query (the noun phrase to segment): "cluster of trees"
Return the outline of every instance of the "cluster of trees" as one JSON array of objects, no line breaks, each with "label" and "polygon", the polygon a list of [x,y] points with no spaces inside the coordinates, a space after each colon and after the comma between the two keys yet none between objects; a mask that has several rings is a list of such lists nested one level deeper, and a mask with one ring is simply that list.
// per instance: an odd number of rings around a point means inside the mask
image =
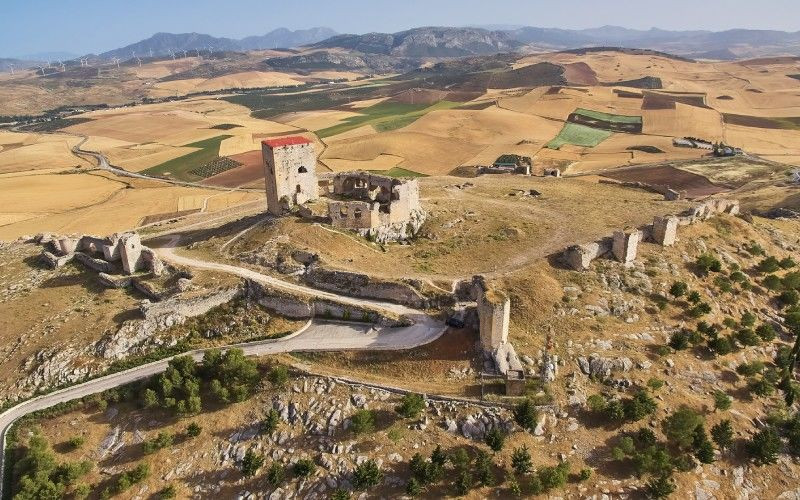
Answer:
[{"label": "cluster of trees", "polygon": [[[375,460],[369,459],[357,465],[353,471],[351,482],[355,490],[365,490],[377,486],[383,479],[383,473]],[[240,470],[245,477],[254,477],[263,466],[265,461],[264,456],[251,449],[245,453],[240,465]],[[274,460],[267,469],[265,475],[268,483],[273,487],[278,487],[287,480],[287,467],[280,462]],[[317,467],[314,461],[308,458],[300,458],[289,467],[293,477],[299,479],[308,478],[314,474]],[[338,491],[337,497],[349,498],[349,494],[345,491]]]},{"label": "cluster of trees", "polygon": [[197,364],[190,356],[178,356],[169,361],[168,368],[151,382],[149,387],[142,392],[141,403],[145,408],[158,407],[169,409],[181,416],[195,414],[201,411],[203,404],[203,394],[210,395],[217,403],[241,402],[250,396],[255,385],[261,377],[255,362],[246,358],[240,349],[232,349],[227,351],[211,350],[206,352],[201,363]]},{"label": "cluster of trees", "polygon": [[58,462],[47,440],[40,433],[34,433],[22,449],[20,454],[13,466],[13,476],[16,480],[12,487],[15,492],[14,500],[36,500],[44,498],[61,498],[66,496],[69,491],[74,498],[86,498],[90,492],[89,486],[84,483],[78,484],[78,480],[91,470],[92,466],[90,461],[70,462]]},{"label": "cluster of trees", "polygon": [[657,406],[656,402],[645,389],[639,389],[632,397],[619,399],[611,398],[598,394],[593,395],[587,398],[587,406],[592,413],[610,423],[615,423],[620,425],[626,422],[635,422],[655,413]]},{"label": "cluster of trees", "polygon": [[[672,334],[667,345],[676,351],[684,350],[693,347],[704,345],[713,355],[725,355],[736,351],[742,347],[759,345],[763,342],[771,342],[777,336],[774,327],[769,323],[763,323],[754,328],[756,317],[747,311],[742,316],[741,320],[737,322],[731,318],[726,318],[722,324],[710,324],[704,321],[698,323],[695,330],[684,328]],[[726,329],[730,332],[723,334]]]}]

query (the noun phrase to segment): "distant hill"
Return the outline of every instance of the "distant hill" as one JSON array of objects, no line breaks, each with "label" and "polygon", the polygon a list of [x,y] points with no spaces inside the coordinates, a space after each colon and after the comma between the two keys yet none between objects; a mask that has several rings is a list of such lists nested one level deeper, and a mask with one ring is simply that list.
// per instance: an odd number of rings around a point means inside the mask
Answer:
[{"label": "distant hill", "polygon": [[475,28],[422,27],[396,33],[369,33],[362,35],[345,34],[332,37],[311,46],[315,48],[343,48],[367,54],[378,54],[411,58],[436,57],[457,57],[475,55],[481,55],[512,51],[522,45],[507,32]]},{"label": "distant hill", "polygon": [[150,56],[151,52],[153,56],[157,57],[169,55],[170,51],[176,52],[183,51],[206,50],[210,49],[216,52],[223,51],[242,51],[264,49],[278,47],[295,47],[312,43],[334,36],[336,32],[328,28],[315,28],[293,31],[284,28],[280,28],[261,36],[251,36],[239,40],[235,39],[219,37],[198,33],[157,33],[144,40],[99,54],[100,58],[109,59],[115,57],[126,59],[131,58],[134,52],[139,56]]}]

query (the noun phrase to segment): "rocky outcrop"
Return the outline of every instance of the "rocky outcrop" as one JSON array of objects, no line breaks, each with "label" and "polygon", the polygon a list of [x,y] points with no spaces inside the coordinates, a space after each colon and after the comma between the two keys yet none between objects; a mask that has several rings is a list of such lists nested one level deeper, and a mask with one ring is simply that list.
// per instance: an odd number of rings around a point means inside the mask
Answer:
[{"label": "rocky outcrop", "polygon": [[593,354],[588,357],[579,357],[577,361],[580,368],[583,373],[591,377],[599,379],[604,379],[609,377],[614,373],[620,373],[629,371],[633,367],[633,363],[628,357],[618,358],[608,358],[602,357],[596,354]]},{"label": "rocky outcrop", "polygon": [[371,277],[365,274],[343,271],[329,270],[317,264],[309,266],[303,278],[307,283],[313,287],[345,295],[389,301],[406,305],[417,308],[425,307],[426,301],[424,296],[411,284],[404,282],[383,280]]}]

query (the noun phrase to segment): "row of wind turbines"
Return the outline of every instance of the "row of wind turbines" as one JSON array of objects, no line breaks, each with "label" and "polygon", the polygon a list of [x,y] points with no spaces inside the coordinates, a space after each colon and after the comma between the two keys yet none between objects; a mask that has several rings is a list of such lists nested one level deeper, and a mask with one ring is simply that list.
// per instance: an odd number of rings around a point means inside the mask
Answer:
[{"label": "row of wind turbines", "polygon": [[[189,57],[189,53],[194,51],[197,58],[202,59],[204,53],[207,51],[208,55],[213,55],[213,49],[210,47],[181,50],[166,49],[173,60],[181,58],[180,53],[183,52],[183,59]],[[43,76],[47,75],[46,70],[55,68],[57,71],[66,72],[66,65],[63,61],[58,60],[54,63],[48,60],[44,65],[36,65]],[[142,61],[140,57],[136,55],[136,51],[131,51],[131,60],[135,60],[138,66],[142,67]],[[79,58],[80,67],[91,67],[88,58]],[[112,65],[116,65],[119,70],[122,59],[113,56],[110,60]],[[14,70],[15,66],[12,62],[5,65],[9,68],[11,76],[15,74]],[[153,50],[149,48],[149,57],[154,58]],[[97,67],[99,77],[101,71],[100,66],[102,62]]]}]

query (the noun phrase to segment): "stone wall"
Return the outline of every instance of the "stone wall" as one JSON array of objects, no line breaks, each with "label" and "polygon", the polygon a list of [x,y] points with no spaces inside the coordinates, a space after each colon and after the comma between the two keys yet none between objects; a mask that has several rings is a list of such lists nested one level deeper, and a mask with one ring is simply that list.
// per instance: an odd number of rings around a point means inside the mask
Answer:
[{"label": "stone wall", "polygon": [[[78,262],[95,271],[107,273],[113,273],[121,271],[129,275],[139,271],[147,271],[159,276],[164,271],[164,265],[153,250],[141,244],[140,236],[136,232],[114,233],[106,239],[90,235],[68,236],[37,235],[33,240],[45,246],[51,246],[54,253],[45,251],[42,255],[42,261],[47,265],[54,268],[60,267],[75,258]],[[118,261],[121,269],[116,265]]]},{"label": "stone wall", "polygon": [[687,225],[706,220],[719,214],[739,215],[740,209],[739,200],[711,199],[691,208],[677,216],[655,217],[653,223],[641,228],[615,232],[611,238],[604,238],[599,241],[570,246],[561,253],[560,258],[566,267],[573,270],[580,271],[587,270],[594,259],[610,254],[617,261],[628,264],[635,260],[638,252],[638,246],[641,241],[649,241],[664,246],[672,246],[676,241],[679,226]]},{"label": "stone wall", "polygon": [[306,282],[313,287],[355,297],[385,300],[402,304],[417,308],[425,307],[426,299],[418,290],[408,283],[390,281],[373,278],[365,274],[343,271],[329,270],[317,264],[308,267],[303,277]]},{"label": "stone wall", "polygon": [[473,279],[474,294],[477,305],[479,324],[480,341],[484,350],[491,352],[502,344],[507,342],[510,319],[510,300],[503,292],[489,287],[484,277],[478,276]]},{"label": "stone wall", "polygon": [[262,144],[262,152],[265,174],[265,185],[269,212],[275,215],[283,214],[286,209],[318,198],[318,193],[316,169],[316,157],[313,144],[309,142],[271,147],[265,140]]}]

